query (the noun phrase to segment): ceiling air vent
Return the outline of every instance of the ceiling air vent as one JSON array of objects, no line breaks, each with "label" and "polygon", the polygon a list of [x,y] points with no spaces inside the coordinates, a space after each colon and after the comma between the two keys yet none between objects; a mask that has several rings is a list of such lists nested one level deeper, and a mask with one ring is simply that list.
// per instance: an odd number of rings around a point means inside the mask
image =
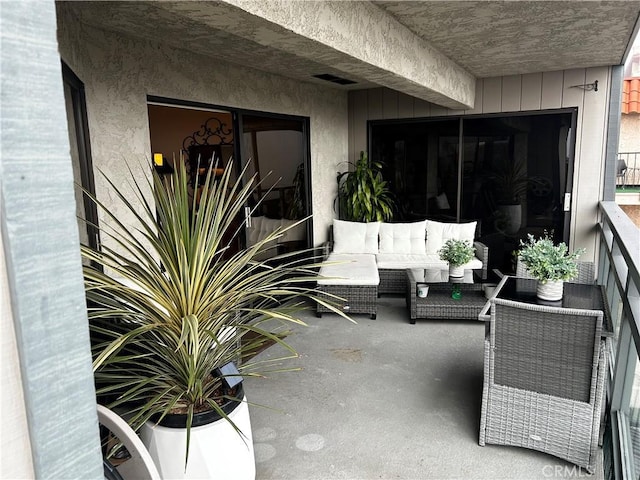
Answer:
[{"label": "ceiling air vent", "polygon": [[349,85],[357,83],[357,82],[343,78],[330,74],[316,74],[318,75],[313,75],[313,77],[323,80],[341,85]]}]

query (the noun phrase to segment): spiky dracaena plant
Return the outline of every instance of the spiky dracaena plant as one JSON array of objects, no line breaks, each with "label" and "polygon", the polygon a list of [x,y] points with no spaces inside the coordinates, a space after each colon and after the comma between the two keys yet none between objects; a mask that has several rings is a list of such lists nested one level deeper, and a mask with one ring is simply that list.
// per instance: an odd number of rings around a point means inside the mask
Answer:
[{"label": "spiky dracaena plant", "polygon": [[383,179],[381,171],[382,164],[378,162],[369,162],[367,154],[361,150],[359,159],[354,163],[348,162],[352,169],[345,172],[339,172],[337,177],[338,187],[338,196],[339,212],[342,219],[359,222],[370,222],[390,220],[393,216],[394,203],[387,182]]},{"label": "spiky dracaena plant", "polygon": [[[230,247],[239,235],[238,219],[246,202],[256,187],[255,177],[245,185],[232,181],[230,161],[220,180],[213,180],[209,171],[197,205],[182,162],[178,162],[176,173],[160,177],[154,170],[153,181],[145,180],[153,192],[153,204],[145,198],[140,182],[132,182],[134,198],[130,199],[108,179],[109,184],[135,221],[132,225],[124,224],[106,205],[92,198],[111,222],[100,230],[110,241],[98,251],[82,246],[82,255],[92,263],[83,268],[93,349],[93,365],[98,395],[110,398],[109,406],[121,408],[135,430],[150,418],[178,412],[186,414],[187,462],[193,413],[212,409],[230,421],[218,404],[226,396],[220,388],[222,379],[212,372],[231,361],[238,362],[241,376],[257,376],[282,369],[279,361],[295,356],[297,352],[283,340],[286,326],[304,323],[296,316],[299,310],[316,301],[345,316],[315,290],[316,259],[295,260],[293,256],[281,258],[278,263],[265,264],[254,259],[288,229],[277,230],[249,248],[233,253]],[[258,361],[252,355],[268,342],[278,343],[287,350],[279,359]]]}]

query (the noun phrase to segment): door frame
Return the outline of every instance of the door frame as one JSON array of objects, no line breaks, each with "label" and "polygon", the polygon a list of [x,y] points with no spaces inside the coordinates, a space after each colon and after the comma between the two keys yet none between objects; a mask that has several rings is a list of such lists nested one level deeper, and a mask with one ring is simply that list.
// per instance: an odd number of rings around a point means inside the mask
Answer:
[{"label": "door frame", "polygon": [[[461,145],[464,140],[464,121],[488,118],[561,114],[571,114],[571,122],[566,170],[565,188],[564,193],[571,196],[570,208],[563,212],[563,242],[569,244],[572,211],[573,205],[573,181],[575,165],[575,157],[577,133],[577,123],[578,107],[569,107],[564,108],[530,111],[506,112],[500,112],[488,114],[456,115],[399,119],[367,120],[367,145],[368,151],[372,151],[372,127],[382,125],[395,125],[458,119],[460,120],[459,136]],[[463,161],[463,148],[458,148],[458,181],[462,181],[462,172],[460,168]],[[459,222],[460,206],[459,201],[456,214]],[[460,190],[457,197],[460,197]]]},{"label": "door frame", "polygon": [[[237,132],[243,132],[243,116],[248,115],[284,119],[301,122],[304,146],[303,147],[303,160],[305,179],[305,194],[306,206],[305,217],[312,215],[312,193],[310,139],[310,121],[309,117],[239,108],[221,105],[151,95],[147,95],[147,103],[162,104],[177,107],[211,110],[221,110],[231,113],[234,133],[234,166],[239,172],[242,167],[242,158],[244,158],[244,149],[243,142],[236,140],[239,138]],[[310,248],[313,244],[313,221],[306,221],[306,248]]]},{"label": "door frame", "polygon": [[[73,112],[75,135],[77,144],[79,167],[82,187],[91,194],[95,196],[95,183],[91,152],[85,90],[84,84],[80,79],[65,62],[61,60],[62,68],[63,84],[69,87]],[[100,245],[99,217],[96,204],[87,195],[83,194],[84,209],[89,246],[93,249],[98,249]]]},{"label": "door frame", "polygon": [[[310,135],[310,121],[309,117],[258,111],[246,109],[237,109],[234,113],[234,120],[238,116],[238,127],[242,130],[244,116],[259,116],[269,118],[289,120],[301,123],[302,142],[304,142],[303,151],[303,164],[305,195],[305,206],[304,219],[312,215],[312,193],[311,170]],[[305,221],[306,233],[306,248],[311,248],[313,241],[313,221]],[[240,144],[240,154],[239,158],[245,158],[244,143]]]}]

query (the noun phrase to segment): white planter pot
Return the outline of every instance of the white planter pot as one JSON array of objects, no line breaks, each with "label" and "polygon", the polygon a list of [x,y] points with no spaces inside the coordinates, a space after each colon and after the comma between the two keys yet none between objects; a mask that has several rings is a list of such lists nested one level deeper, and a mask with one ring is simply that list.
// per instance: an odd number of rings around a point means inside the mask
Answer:
[{"label": "white planter pot", "polygon": [[191,428],[191,434],[188,463],[185,472],[186,429],[165,427],[148,422],[141,428],[140,433],[143,442],[149,451],[160,474],[163,479],[172,479],[255,480],[255,462],[249,411],[245,398],[228,416],[244,435],[238,434],[226,419],[220,419],[208,424]]},{"label": "white planter pot", "polygon": [[449,269],[449,276],[453,278],[460,278],[464,277],[464,270],[463,266],[451,266],[450,264]]},{"label": "white planter pot", "polygon": [[542,300],[551,301],[557,301],[562,299],[563,293],[563,280],[558,280],[556,281],[552,280],[544,283],[538,281],[536,294],[538,298]]}]

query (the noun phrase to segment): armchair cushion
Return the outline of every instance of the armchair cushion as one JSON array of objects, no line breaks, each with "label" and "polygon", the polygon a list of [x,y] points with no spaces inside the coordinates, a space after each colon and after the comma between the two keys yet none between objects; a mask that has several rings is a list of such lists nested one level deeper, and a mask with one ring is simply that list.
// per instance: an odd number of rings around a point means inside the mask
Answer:
[{"label": "armchair cushion", "polygon": [[334,219],[333,224],[333,253],[340,254],[374,254],[378,253],[378,234],[380,226],[380,222],[371,222],[367,223],[343,221]]},{"label": "armchair cushion", "polygon": [[427,220],[426,223],[426,254],[437,254],[439,249],[443,246],[446,241],[450,239],[463,240],[469,241],[473,245],[474,238],[477,224],[477,221],[459,224],[455,223],[445,223]]},{"label": "armchair cushion", "polygon": [[380,226],[380,253],[389,254],[412,254],[425,255],[425,234],[426,220],[421,222],[405,223],[382,223]]}]

